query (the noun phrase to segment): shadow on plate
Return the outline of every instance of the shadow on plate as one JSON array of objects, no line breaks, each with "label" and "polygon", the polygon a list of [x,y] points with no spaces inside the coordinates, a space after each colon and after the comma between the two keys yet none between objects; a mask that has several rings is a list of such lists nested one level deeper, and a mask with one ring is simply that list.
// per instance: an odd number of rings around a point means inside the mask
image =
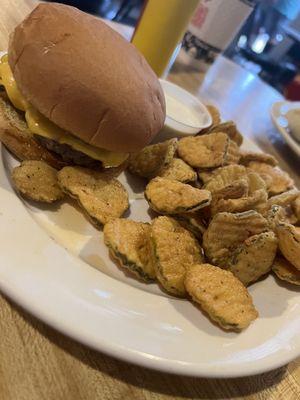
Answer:
[{"label": "shadow on plate", "polygon": [[297,286],[288,282],[281,280],[276,276],[274,275],[273,277],[276,282],[278,285],[279,286],[286,289],[287,290],[294,292],[298,294],[300,294],[300,286]]},{"label": "shadow on plate", "polygon": [[295,286],[278,280],[271,273],[268,276],[252,285],[249,286],[249,291],[253,298],[254,304],[259,305],[258,310],[259,314],[259,318],[275,318],[283,314],[289,303],[293,298],[298,297],[299,292],[299,288]]},{"label": "shadow on plate", "polygon": [[127,170],[124,171],[124,172],[126,179],[127,182],[134,194],[135,193],[143,193],[145,187],[147,183],[146,179],[138,177],[132,174]]},{"label": "shadow on plate", "polygon": [[[187,299],[183,299],[186,301],[176,302],[172,301],[172,305],[176,310],[176,311],[193,325],[200,331],[204,332],[209,335],[215,337],[222,337],[225,339],[231,339],[240,334],[233,331],[227,331],[221,328],[218,324],[211,320],[207,314],[201,309],[199,305]],[[190,309],[187,313],[187,304]]]},{"label": "shadow on plate", "polygon": [[[126,284],[132,287],[160,296],[171,298],[168,294],[161,291],[156,282],[147,283],[139,279],[133,274],[125,268],[120,266],[118,262],[110,255],[108,250],[103,241],[102,235],[98,235],[96,236],[92,236],[81,249],[78,257],[88,264],[110,277]],[[101,279],[100,275],[98,279]]]},{"label": "shadow on plate", "polygon": [[[254,284],[249,286],[249,291],[253,298],[253,301],[259,313],[259,318],[275,318],[283,314],[288,305],[288,302],[299,294],[300,288],[276,279],[271,274],[264,277]],[[230,338],[240,334],[233,331],[228,331],[221,328],[220,326],[210,319],[206,313],[202,311],[199,305],[192,302],[190,302],[191,311],[187,313],[186,306],[183,302],[176,302],[172,301],[172,305],[183,317],[191,322],[195,327],[211,336]]]}]

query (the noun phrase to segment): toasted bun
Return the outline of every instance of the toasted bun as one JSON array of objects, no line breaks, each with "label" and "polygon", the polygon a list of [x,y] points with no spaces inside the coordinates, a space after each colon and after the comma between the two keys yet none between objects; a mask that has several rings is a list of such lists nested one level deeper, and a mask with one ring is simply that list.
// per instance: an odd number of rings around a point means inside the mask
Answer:
[{"label": "toasted bun", "polygon": [[87,143],[113,151],[128,152],[137,151],[149,143],[162,127],[165,119],[165,101],[158,79],[143,57],[134,47],[98,18],[84,13],[73,7],[53,3],[38,5],[28,17],[15,29],[10,38],[9,51],[9,63],[19,88],[26,99],[44,115],[60,127],[70,132]]}]

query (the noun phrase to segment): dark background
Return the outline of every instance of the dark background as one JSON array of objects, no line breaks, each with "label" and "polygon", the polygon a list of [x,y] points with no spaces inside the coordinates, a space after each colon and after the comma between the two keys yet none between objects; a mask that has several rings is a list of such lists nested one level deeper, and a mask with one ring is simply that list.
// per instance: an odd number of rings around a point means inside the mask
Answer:
[{"label": "dark background", "polygon": [[[225,52],[225,56],[231,59],[257,75],[291,99],[300,100],[300,0],[253,0],[254,10]],[[84,11],[112,20],[129,25],[135,26],[141,14],[144,0],[56,0],[56,1],[75,6]]]}]

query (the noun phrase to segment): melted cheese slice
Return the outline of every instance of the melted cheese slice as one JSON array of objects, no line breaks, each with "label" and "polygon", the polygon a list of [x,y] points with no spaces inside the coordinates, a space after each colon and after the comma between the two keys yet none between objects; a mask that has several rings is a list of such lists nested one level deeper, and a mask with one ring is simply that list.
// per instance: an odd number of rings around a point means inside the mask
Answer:
[{"label": "melted cheese slice", "polygon": [[0,75],[1,83],[5,88],[8,96],[13,105],[18,109],[24,112],[29,105],[29,104],[21,94],[17,87],[16,83],[8,63],[8,58],[6,54],[1,58],[0,69]]},{"label": "melted cheese slice", "polygon": [[73,148],[73,149],[81,152],[96,160],[101,161],[104,167],[116,167],[125,161],[128,157],[128,153],[118,153],[95,147],[85,143],[78,138],[66,132],[44,116],[37,110],[29,104],[19,91],[8,62],[7,54],[1,58],[0,65],[0,82],[5,88],[8,96],[13,105],[18,109],[25,112],[25,117],[29,130],[33,133],[55,141],[62,144],[66,144]]}]

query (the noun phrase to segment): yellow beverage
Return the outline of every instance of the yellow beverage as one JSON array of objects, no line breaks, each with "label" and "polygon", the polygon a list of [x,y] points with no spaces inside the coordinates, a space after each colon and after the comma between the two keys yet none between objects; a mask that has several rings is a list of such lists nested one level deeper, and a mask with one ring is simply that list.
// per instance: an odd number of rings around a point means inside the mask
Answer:
[{"label": "yellow beverage", "polygon": [[175,50],[185,33],[186,27],[200,0],[148,0],[145,5],[143,13],[135,31],[132,42],[141,52],[157,75],[160,76],[164,73]]}]

